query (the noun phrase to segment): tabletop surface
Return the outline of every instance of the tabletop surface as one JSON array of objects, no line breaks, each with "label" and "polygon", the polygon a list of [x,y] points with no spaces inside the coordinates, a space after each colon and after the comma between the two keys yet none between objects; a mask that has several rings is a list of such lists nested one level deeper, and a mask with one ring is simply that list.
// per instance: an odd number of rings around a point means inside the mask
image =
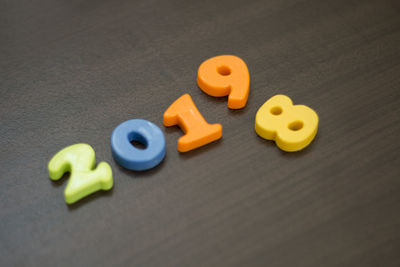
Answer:
[{"label": "tabletop surface", "polygon": [[[192,1],[182,0],[108,1],[104,0],[38,1],[17,0],[0,2],[0,266],[44,265],[49,266],[334,266],[400,266],[400,57],[400,2],[396,0],[340,0]],[[265,101],[276,94],[286,94],[297,104],[304,104],[317,111],[320,121],[317,136],[310,146],[298,153],[284,153],[272,142],[258,137],[254,130],[255,113]],[[88,143],[95,149],[97,162],[107,161],[113,170],[114,187],[111,191],[98,192],[72,205],[64,203],[63,191],[68,181],[68,174],[59,183],[49,180],[47,165],[52,156],[62,148],[77,143]],[[111,154],[110,137],[114,128],[122,122],[134,118],[146,119],[156,124],[165,133],[167,156],[157,168],[143,172],[128,171],[117,164]],[[246,62],[250,73],[250,96],[246,107],[240,111],[227,109],[227,99],[208,96],[199,89],[196,82],[197,69],[204,60],[222,54],[236,54]],[[177,153],[177,139],[184,134],[178,127],[165,128],[162,123],[162,115],[172,102],[185,93],[189,94],[208,123],[222,123],[224,136],[218,141],[187,153]]]}]

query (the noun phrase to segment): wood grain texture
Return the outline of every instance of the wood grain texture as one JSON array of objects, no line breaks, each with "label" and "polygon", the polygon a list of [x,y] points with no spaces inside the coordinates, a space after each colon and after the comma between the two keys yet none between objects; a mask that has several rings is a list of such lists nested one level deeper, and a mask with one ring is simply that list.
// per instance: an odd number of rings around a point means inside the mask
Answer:
[{"label": "wood grain texture", "polygon": [[[396,0],[347,0],[325,1],[312,0],[220,1],[155,0],[135,1],[77,0],[9,1],[1,0],[0,5],[0,266],[44,265],[49,266],[329,266],[400,266],[400,2]],[[312,145],[300,153],[283,153],[271,142],[259,138],[253,129],[255,113],[266,100],[277,93],[287,94],[298,104],[305,104],[316,110],[320,118],[319,132]],[[68,176],[56,184],[48,178],[47,164],[52,155],[64,147],[79,142],[89,143],[95,148],[97,161],[107,161],[113,169],[115,186],[111,192],[97,193],[71,206],[64,204],[63,192]],[[110,147],[110,133],[120,123],[133,117],[151,120],[165,132],[167,143],[167,157],[161,165],[147,172],[130,172],[119,167],[112,158]],[[196,85],[197,68],[203,60],[221,54],[233,54],[245,59],[251,74],[251,91],[247,107],[238,111],[227,110],[227,98],[217,99],[204,94]],[[173,101],[184,93],[189,93],[207,122],[223,124],[223,140],[185,154],[176,152],[177,139],[183,134],[175,127],[166,129],[162,125],[162,114]]]}]

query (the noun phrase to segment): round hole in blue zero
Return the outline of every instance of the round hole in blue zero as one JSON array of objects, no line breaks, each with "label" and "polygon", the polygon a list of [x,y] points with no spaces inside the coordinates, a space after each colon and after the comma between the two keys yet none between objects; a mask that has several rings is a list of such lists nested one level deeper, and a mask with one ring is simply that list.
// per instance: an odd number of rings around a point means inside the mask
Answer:
[{"label": "round hole in blue zero", "polygon": [[[164,134],[162,132],[155,124],[149,121],[141,119],[132,119],[122,123],[115,128],[111,136],[111,144],[112,154],[115,160],[123,167],[127,169],[140,171],[150,169],[156,166],[164,159],[166,152],[166,146]],[[131,142],[133,141],[140,143],[144,146],[144,149],[136,148]]]}]

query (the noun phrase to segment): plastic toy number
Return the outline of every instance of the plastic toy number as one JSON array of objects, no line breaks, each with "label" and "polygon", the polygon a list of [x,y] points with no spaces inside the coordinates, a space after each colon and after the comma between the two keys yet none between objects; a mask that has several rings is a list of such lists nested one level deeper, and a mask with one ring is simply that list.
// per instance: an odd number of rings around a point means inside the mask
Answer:
[{"label": "plastic toy number", "polygon": [[[161,130],[154,124],[149,121],[140,119],[134,119],[123,122],[114,129],[111,138],[111,146],[114,159],[123,167],[132,170],[145,170],[150,169],[158,165],[164,158],[166,153],[165,146],[165,137]],[[131,141],[137,141],[145,145],[146,149],[139,149],[130,144]]]},{"label": "plastic toy number", "polygon": [[197,81],[198,85],[203,91],[209,95],[217,97],[221,97],[229,95],[228,100],[228,107],[231,109],[241,109],[246,105],[249,94],[249,86],[250,82],[249,73],[247,66],[241,58],[231,55],[221,55],[209,59],[203,62],[199,67]]},{"label": "plastic toy number", "polygon": [[186,94],[176,100],[164,113],[164,126],[171,126],[178,125],[185,133],[185,135],[179,138],[177,148],[179,152],[186,152],[202,146],[216,140],[220,139],[222,136],[222,126],[219,124],[208,124],[203,117],[194,104],[190,95]]},{"label": "plastic toy number", "polygon": [[[275,141],[277,146],[282,150],[290,152],[298,151],[308,146],[317,134],[319,118],[315,110],[303,105],[294,105],[291,99],[284,95],[275,95],[265,102],[258,110],[255,119],[255,131],[262,138]],[[53,156],[48,165],[49,175],[52,180],[59,180],[65,172],[70,172],[70,177],[64,192],[66,203],[71,204],[99,190],[108,190],[112,188],[113,184],[112,170],[108,163],[102,162],[96,167],[95,152],[89,144],[74,144],[63,149]],[[111,148],[113,157],[118,164],[127,169],[139,171],[151,169],[161,163],[166,154],[166,142],[163,132],[156,125],[149,121],[141,119],[132,119],[121,123],[114,130],[111,136]],[[240,109],[246,106],[249,94],[250,78],[246,63],[241,58],[231,55],[222,55],[208,59],[201,64],[198,70],[197,82],[200,89],[209,95],[216,97],[228,96],[228,108],[233,109]],[[178,140],[177,148],[178,152],[186,152],[200,147],[222,138],[222,124],[209,124],[198,110],[189,94],[184,94],[173,102],[163,114],[163,126],[179,126],[184,133]],[[135,141],[144,145],[143,150],[131,143]]]},{"label": "plastic toy number", "polygon": [[49,175],[52,180],[59,180],[65,172],[70,172],[70,177],[64,192],[66,203],[71,204],[90,194],[99,190],[108,190],[112,188],[113,184],[112,171],[108,163],[102,162],[94,169],[96,163],[94,150],[89,144],[76,144],[67,147],[58,152],[50,161],[48,165]]},{"label": "plastic toy number", "polygon": [[274,140],[279,148],[285,151],[291,152],[300,150],[309,145],[316,135],[318,126],[318,116],[315,111],[308,107],[303,105],[293,105],[292,100],[288,97],[284,95],[276,95],[271,98],[262,105],[256,114],[255,129],[256,133],[262,138],[270,140]]}]

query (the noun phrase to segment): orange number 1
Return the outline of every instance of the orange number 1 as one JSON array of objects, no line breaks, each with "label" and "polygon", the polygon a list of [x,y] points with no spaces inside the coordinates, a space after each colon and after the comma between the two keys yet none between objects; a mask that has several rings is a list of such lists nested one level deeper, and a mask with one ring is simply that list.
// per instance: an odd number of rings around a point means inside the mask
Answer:
[{"label": "orange number 1", "polygon": [[164,120],[163,122],[166,127],[177,125],[185,132],[185,135],[179,138],[177,148],[179,152],[186,152],[202,146],[219,139],[222,137],[222,126],[219,124],[211,124],[207,123],[193,102],[189,94],[185,94],[178,99],[164,112]]}]

